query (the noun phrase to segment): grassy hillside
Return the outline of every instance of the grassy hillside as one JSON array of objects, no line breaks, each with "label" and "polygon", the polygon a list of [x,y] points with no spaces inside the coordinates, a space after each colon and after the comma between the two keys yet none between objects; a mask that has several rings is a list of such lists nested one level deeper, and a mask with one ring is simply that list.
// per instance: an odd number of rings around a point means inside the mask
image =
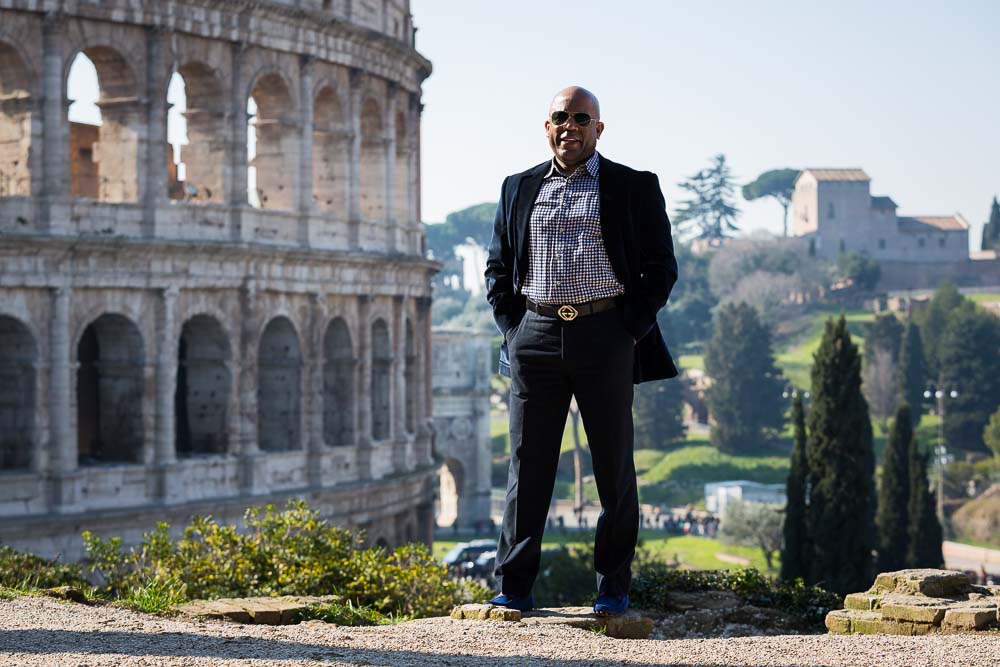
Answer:
[{"label": "grassy hillside", "polygon": [[[793,385],[801,389],[808,389],[811,383],[810,374],[814,353],[818,348],[822,338],[826,321],[832,317],[837,319],[843,311],[846,318],[852,339],[863,352],[865,325],[875,320],[875,313],[861,310],[843,310],[830,306],[826,306],[812,311],[800,317],[794,322],[786,323],[776,332],[775,341],[776,363]],[[782,336],[782,331],[794,331],[789,337]]]}]

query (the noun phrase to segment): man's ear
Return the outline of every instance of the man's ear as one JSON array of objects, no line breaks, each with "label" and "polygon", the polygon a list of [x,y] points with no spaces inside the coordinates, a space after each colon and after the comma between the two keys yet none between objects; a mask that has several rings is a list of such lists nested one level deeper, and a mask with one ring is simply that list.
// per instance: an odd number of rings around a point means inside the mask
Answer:
[{"label": "man's ear", "polygon": [[599,139],[600,138],[604,130],[604,123],[601,121],[597,121],[596,128],[596,135]]}]

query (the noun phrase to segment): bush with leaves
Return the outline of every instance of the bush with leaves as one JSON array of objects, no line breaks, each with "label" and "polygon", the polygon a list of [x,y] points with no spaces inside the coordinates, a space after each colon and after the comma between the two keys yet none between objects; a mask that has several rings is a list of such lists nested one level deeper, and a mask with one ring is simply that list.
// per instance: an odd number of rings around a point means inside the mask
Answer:
[{"label": "bush with leaves", "polygon": [[76,564],[69,564],[47,559],[28,553],[19,552],[8,546],[0,546],[0,588],[17,589],[47,588],[66,585],[84,588],[88,585],[84,578],[82,568]]},{"label": "bush with leaves", "polygon": [[338,595],[351,604],[370,607],[381,613],[412,617],[447,614],[455,604],[483,598],[489,592],[472,582],[450,580],[444,565],[436,561],[424,544],[408,544],[391,551],[379,547],[362,549],[363,534],[331,526],[303,501],[292,501],[280,512],[272,505],[247,509],[243,531],[232,525],[221,525],[210,517],[196,517],[177,540],[171,537],[169,524],[162,523],[145,535],[141,545],[124,552],[120,538],[103,539],[84,532],[85,546],[91,571],[101,574],[107,594],[121,597],[141,583],[174,581],[189,599],[251,596],[304,595]]}]

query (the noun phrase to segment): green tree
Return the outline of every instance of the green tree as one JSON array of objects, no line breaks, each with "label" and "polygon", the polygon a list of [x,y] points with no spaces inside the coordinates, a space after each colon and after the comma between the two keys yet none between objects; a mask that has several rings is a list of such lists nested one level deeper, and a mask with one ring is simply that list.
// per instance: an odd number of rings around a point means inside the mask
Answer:
[{"label": "green tree", "polygon": [[784,381],[775,365],[771,344],[771,332],[760,320],[755,310],[745,303],[724,305],[716,313],[713,335],[705,349],[705,368],[712,382],[706,391],[706,401],[714,422],[710,437],[712,444],[727,453],[751,453],[760,449],[783,422],[783,401],[781,394]]},{"label": "green tree", "polygon": [[865,589],[871,582],[873,565],[871,555],[875,543],[874,514],[876,506],[872,431],[867,404],[861,391],[861,359],[848,331],[845,316],[828,321],[812,367],[812,402],[807,421],[808,431],[806,454],[808,473],[809,504],[807,511],[807,529],[812,549],[808,583],[818,584],[841,595]]},{"label": "green tree", "polygon": [[773,555],[782,548],[782,515],[779,509],[769,504],[754,502],[730,501],[726,506],[720,523],[719,534],[720,542],[727,545],[735,545],[760,548],[768,570],[773,569]]},{"label": "green tree", "polygon": [[991,416],[983,432],[983,439],[986,444],[993,452],[1000,463],[1000,407],[999,407]]},{"label": "green tree", "polygon": [[998,203],[997,197],[994,197],[992,203],[988,222],[984,226],[982,234],[981,250],[1000,249],[1000,203]]},{"label": "green tree", "polygon": [[944,433],[948,446],[959,450],[987,452],[981,436],[991,414],[996,410],[1000,393],[1000,319],[969,301],[950,312],[949,321],[940,340],[939,356],[941,389],[950,393],[957,392],[957,396],[945,398]]},{"label": "green tree", "polygon": [[860,253],[848,252],[839,254],[837,260],[837,267],[843,278],[849,279],[860,289],[866,291],[873,290],[877,285],[881,276],[881,270],[877,261]]},{"label": "green tree", "polygon": [[735,203],[734,196],[735,187],[729,167],[723,154],[718,154],[713,158],[711,166],[702,170],[678,185],[689,195],[680,202],[680,207],[675,213],[674,224],[680,230],[687,230],[693,227],[697,238],[715,239],[725,237],[729,231],[738,231],[735,221],[740,212]]},{"label": "green tree", "polygon": [[919,329],[912,319],[907,322],[899,355],[899,379],[898,384],[901,400],[909,405],[912,424],[915,428],[921,419],[923,394],[926,386],[927,376],[925,364],[925,358]]},{"label": "green tree", "polygon": [[904,330],[904,326],[892,313],[876,316],[873,322],[867,324],[864,342],[864,359],[867,363],[872,357],[876,349],[881,348],[889,352],[894,363],[898,362]]},{"label": "green tree", "polygon": [[942,283],[936,290],[926,308],[916,311],[914,318],[919,326],[924,349],[927,374],[929,378],[938,378],[940,369],[938,358],[939,344],[951,312],[965,301],[964,297],[959,293],[955,286],[949,283]]},{"label": "green tree", "polygon": [[808,556],[810,552],[805,525],[807,464],[805,459],[806,439],[806,430],[803,406],[801,396],[796,391],[792,406],[792,419],[794,434],[794,440],[786,486],[786,504],[783,527],[783,549],[781,555],[781,581],[792,583],[798,578],[807,579]]},{"label": "green tree", "polygon": [[913,438],[912,421],[909,406],[903,403],[898,408],[889,436],[883,462],[876,520],[878,535],[878,572],[899,570],[905,567],[908,542],[909,523],[908,518],[908,504],[910,495],[909,470],[910,463],[909,458]]},{"label": "green tree", "polygon": [[762,197],[772,197],[783,207],[783,236],[788,237],[788,209],[790,205],[795,182],[799,174],[799,170],[786,168],[767,171],[759,175],[756,180],[743,186],[742,191],[743,197],[748,201],[752,201]]},{"label": "green tree", "polygon": [[906,560],[906,566],[910,568],[939,568],[943,566],[942,544],[943,538],[942,529],[936,513],[935,501],[929,487],[927,471],[927,456],[920,452],[916,440],[912,439],[909,453],[910,495],[908,505],[908,546]]},{"label": "green tree", "polygon": [[662,449],[668,445],[684,438],[686,430],[683,420],[683,388],[681,382],[674,380],[663,380],[643,384],[636,386],[633,403],[635,448]]},{"label": "green tree", "polygon": [[678,265],[683,267],[684,279],[677,282],[672,291],[667,306],[658,312],[658,322],[672,348],[698,341],[703,341],[710,337],[712,324],[712,309],[718,304],[718,299],[709,287],[708,269],[712,253],[693,254],[689,244],[678,241],[675,245],[675,252]]}]

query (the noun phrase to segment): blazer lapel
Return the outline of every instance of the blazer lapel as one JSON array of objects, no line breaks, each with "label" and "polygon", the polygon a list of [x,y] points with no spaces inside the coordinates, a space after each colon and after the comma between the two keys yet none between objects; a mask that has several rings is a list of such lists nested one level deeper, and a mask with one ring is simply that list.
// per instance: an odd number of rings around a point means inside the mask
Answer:
[{"label": "blazer lapel", "polygon": [[624,251],[622,232],[622,225],[626,223],[625,218],[627,214],[625,196],[622,186],[621,171],[617,164],[600,155],[599,183],[600,221],[605,249],[612,267],[619,280],[627,286],[629,282],[628,269]]},{"label": "blazer lapel", "polygon": [[515,255],[519,280],[518,289],[522,285],[528,271],[529,249],[529,224],[531,212],[541,186],[543,179],[551,164],[551,160],[535,167],[522,179],[518,188],[515,206],[516,215],[514,223],[516,246]]}]

